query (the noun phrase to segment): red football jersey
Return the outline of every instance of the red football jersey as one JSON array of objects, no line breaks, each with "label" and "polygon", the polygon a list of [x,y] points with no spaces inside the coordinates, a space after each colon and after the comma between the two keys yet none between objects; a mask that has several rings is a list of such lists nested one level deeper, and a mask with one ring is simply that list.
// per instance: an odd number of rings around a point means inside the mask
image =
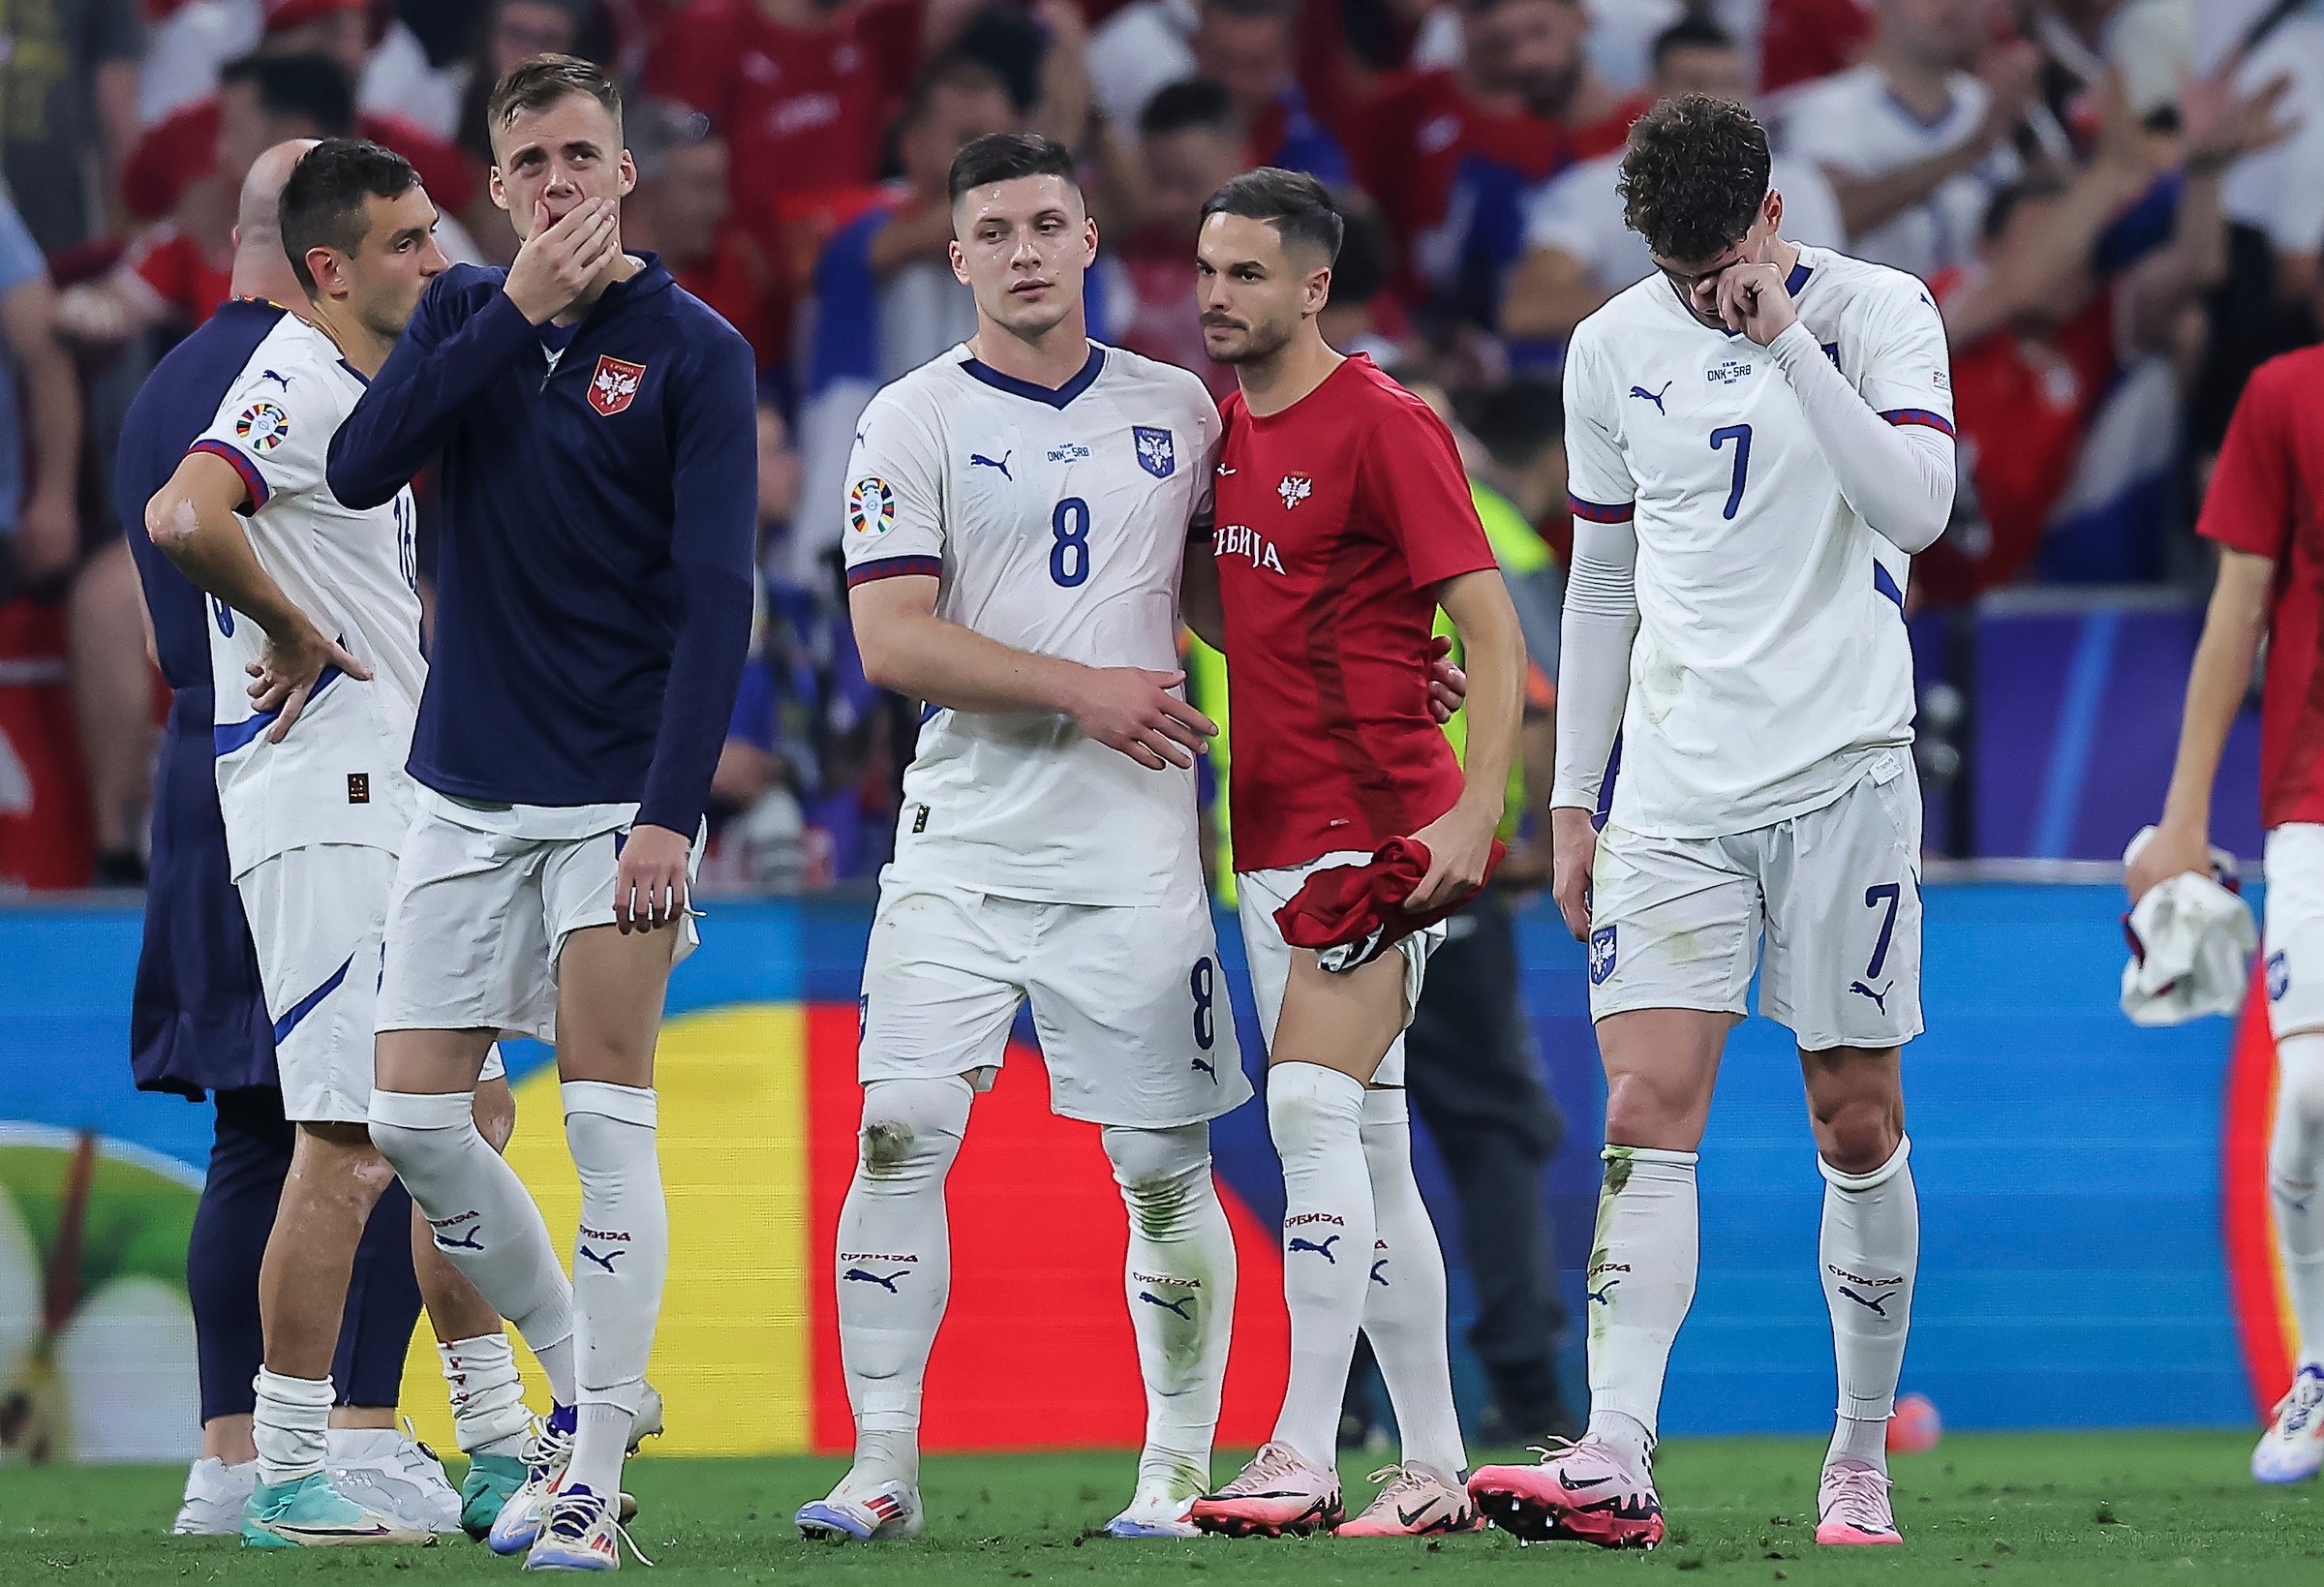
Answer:
[{"label": "red football jersey", "polygon": [[1461,765],[1429,709],[1427,663],[1438,582],[1495,566],[1451,433],[1428,408],[1360,354],[1345,360],[1315,391],[1280,413],[1254,418],[1238,391],[1220,405],[1226,427],[1217,463],[1214,544],[1227,624],[1232,744],[1231,813],[1238,870],[1295,867],[1334,851],[1374,850],[1392,837],[1408,837],[1451,809],[1463,790]]},{"label": "red football jersey", "polygon": [[2224,545],[2276,560],[2262,711],[2261,794],[2263,826],[2324,822],[2324,700],[2317,697],[2324,667],[2324,530],[2318,512],[2324,491],[2324,349],[2309,349],[2273,359],[2253,373],[2238,402],[2216,467],[2198,524],[2198,533]]}]

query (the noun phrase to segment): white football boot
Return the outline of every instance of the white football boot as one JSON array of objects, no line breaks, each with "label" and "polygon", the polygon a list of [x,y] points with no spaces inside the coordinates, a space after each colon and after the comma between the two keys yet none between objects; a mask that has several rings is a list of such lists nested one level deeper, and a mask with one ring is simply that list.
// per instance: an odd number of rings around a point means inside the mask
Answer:
[{"label": "white football boot", "polygon": [[239,1537],[244,1511],[258,1481],[258,1462],[254,1459],[232,1467],[213,1456],[195,1461],[188,1473],[181,1506],[170,1530],[174,1536]]},{"label": "white football boot", "polygon": [[2276,1407],[2271,1425],[2255,1447],[2251,1459],[2251,1474],[2258,1482],[2276,1484],[2303,1481],[2316,1478],[2324,1465],[2324,1365],[2309,1359],[2301,1363],[2288,1392]]},{"label": "white football boot", "polygon": [[326,1473],[338,1493],[374,1513],[414,1529],[437,1533],[460,1531],[460,1494],[449,1483],[441,1461],[426,1446],[398,1429],[331,1428],[326,1435]]}]

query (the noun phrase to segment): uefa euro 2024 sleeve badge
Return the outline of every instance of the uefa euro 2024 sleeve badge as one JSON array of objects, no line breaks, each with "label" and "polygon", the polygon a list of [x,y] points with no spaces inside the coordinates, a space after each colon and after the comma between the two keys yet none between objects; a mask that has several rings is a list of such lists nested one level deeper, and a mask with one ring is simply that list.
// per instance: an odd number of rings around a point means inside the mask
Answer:
[{"label": "uefa euro 2024 sleeve badge", "polygon": [[258,452],[275,450],[287,438],[290,418],[284,410],[271,402],[261,401],[247,407],[236,420],[236,438]]}]

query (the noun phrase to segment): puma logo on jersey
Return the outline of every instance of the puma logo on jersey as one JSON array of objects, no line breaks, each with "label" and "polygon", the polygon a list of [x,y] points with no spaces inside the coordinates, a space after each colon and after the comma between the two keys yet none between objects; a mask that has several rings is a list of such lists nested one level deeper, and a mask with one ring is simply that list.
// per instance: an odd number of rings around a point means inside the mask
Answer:
[{"label": "puma logo on jersey", "polygon": [[1265,568],[1282,575],[1285,569],[1272,543],[1246,525],[1219,525],[1214,532],[1214,557],[1234,556],[1247,557],[1255,568]]},{"label": "puma logo on jersey", "polygon": [[1849,990],[1850,994],[1861,995],[1874,1002],[1884,1017],[1885,1011],[1885,997],[1890,988],[1886,985],[1876,991],[1860,980],[1852,982]]},{"label": "puma logo on jersey", "polygon": [[981,466],[996,470],[1013,482],[1013,477],[1008,465],[1013,453],[1012,449],[1004,452],[1003,459],[995,461],[980,453],[972,452],[969,461],[971,468]]},{"label": "puma logo on jersey", "polygon": [[1664,405],[1666,396],[1673,381],[1667,381],[1664,387],[1659,391],[1649,391],[1638,385],[1633,385],[1628,393],[1630,397],[1650,401],[1657,408],[1658,413],[1667,414]]}]

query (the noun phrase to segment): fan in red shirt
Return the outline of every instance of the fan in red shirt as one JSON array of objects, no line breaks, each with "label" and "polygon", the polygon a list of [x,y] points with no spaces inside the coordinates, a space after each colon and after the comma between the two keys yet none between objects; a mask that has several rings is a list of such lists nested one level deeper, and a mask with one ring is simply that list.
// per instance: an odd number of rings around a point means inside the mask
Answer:
[{"label": "fan in red shirt", "polygon": [[749,341],[762,373],[780,359],[784,341],[770,310],[768,263],[754,241],[732,222],[729,189],[730,153],[704,114],[669,101],[649,100],[630,106],[625,115],[624,133],[637,170],[637,184],[624,205],[625,243],[634,251],[657,253],[680,285],[715,309]]},{"label": "fan in red shirt", "polygon": [[1579,0],[1466,0],[1463,10],[1464,60],[1456,69],[1402,72],[1389,76],[1345,131],[1360,181],[1383,205],[1401,256],[1400,288],[1410,303],[1430,300],[1488,326],[1495,322],[1502,276],[1524,250],[1523,193],[1574,163],[1621,148],[1631,123],[1652,104],[1646,95],[1624,96],[1596,77],[1581,45],[1588,21]]},{"label": "fan in red shirt", "polygon": [[2309,349],[2273,359],[2254,372],[2240,397],[2209,487],[2197,530],[2219,546],[2217,576],[2187,686],[2178,755],[2158,830],[2129,865],[2126,880],[2133,899],[2182,872],[2211,873],[2210,807],[2214,780],[2227,736],[2241,709],[2260,641],[2269,642],[2262,703],[2260,803],[2266,837],[2265,984],[2278,1067],[2268,1168],[2278,1254],[2303,1348],[2291,1385],[2252,1455],[2251,1474],[2262,1482],[2288,1482],[2315,1477],[2324,1459],[2314,1417],[2324,1402],[2324,1198],[2313,1194],[2324,1170],[2324,349]]},{"label": "fan in red shirt", "polygon": [[[352,107],[352,83],[362,69],[370,46],[365,24],[366,0],[266,0],[264,53],[227,66],[218,94],[184,107],[145,131],[129,157],[122,173],[123,203],[134,219],[148,221],[169,216],[188,189],[222,166],[222,133],[230,142],[232,119],[256,115],[262,93],[260,71],[295,60],[330,59],[346,73],[339,94]],[[474,174],[455,147],[419,126],[392,113],[352,112],[355,135],[388,147],[411,162],[442,210],[455,215],[465,209],[475,185]],[[229,210],[247,164],[225,172]]]},{"label": "fan in red shirt", "polygon": [[[1479,1523],[1461,1481],[1467,1463],[1450,1389],[1442,1255],[1411,1172],[1401,1045],[1441,924],[1391,942],[1378,935],[1351,948],[1293,949],[1278,922],[1317,870],[1393,862],[1374,852],[1401,838],[1426,854],[1426,871],[1402,901],[1413,916],[1464,897],[1485,880],[1520,722],[1526,659],[1515,614],[1476,514],[1451,434],[1422,402],[1361,357],[1342,358],[1320,335],[1344,222],[1315,178],[1269,167],[1229,180],[1206,204],[1197,258],[1206,349],[1238,372],[1216,461],[1213,543],[1188,548],[1184,601],[1188,624],[1229,657],[1238,903],[1252,983],[1269,1049],[1269,1123],[1286,1179],[1285,1289],[1292,1328],[1290,1383],[1273,1437],[1234,1483],[1196,1502],[1190,1519],[1206,1530],[1242,1536],[1337,1526],[1343,1512],[1333,1460],[1341,1396],[1360,1322],[1370,1335],[1404,1438],[1401,1472],[1343,1533],[1376,1535],[1470,1530]],[[1452,618],[1470,669],[1465,774],[1431,714],[1424,677],[1437,607]]]}]

